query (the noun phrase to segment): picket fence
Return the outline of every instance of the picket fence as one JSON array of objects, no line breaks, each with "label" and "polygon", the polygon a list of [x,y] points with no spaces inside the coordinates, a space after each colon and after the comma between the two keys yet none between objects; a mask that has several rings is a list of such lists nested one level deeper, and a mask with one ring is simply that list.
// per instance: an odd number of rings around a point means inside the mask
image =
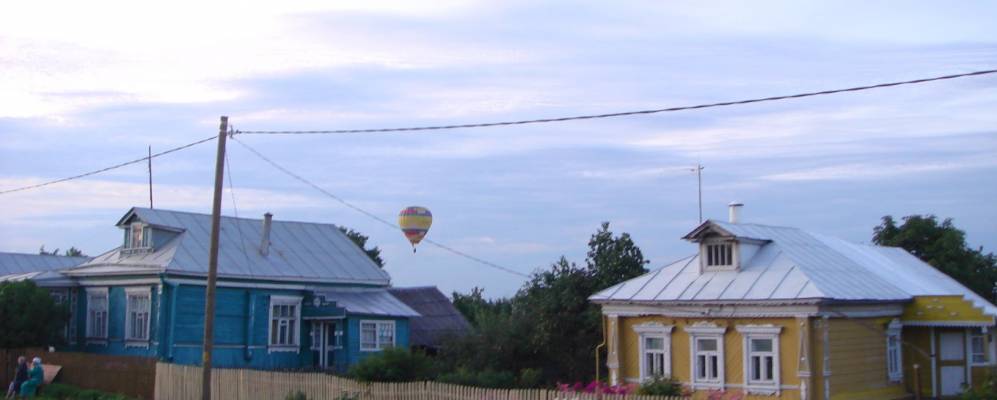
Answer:
[{"label": "picket fence", "polygon": [[[340,400],[344,399],[381,400],[432,400],[437,399],[460,400],[686,400],[682,397],[635,395],[602,395],[582,393],[563,393],[555,390],[537,389],[488,389],[432,382],[386,383],[364,383],[345,378],[319,373],[261,371],[242,369],[213,369],[212,374],[212,399],[221,400],[257,399],[263,400],[284,399],[289,394],[299,391],[305,394],[309,400]],[[162,363],[158,363],[156,370],[155,399],[197,400],[201,398],[201,367]]]}]

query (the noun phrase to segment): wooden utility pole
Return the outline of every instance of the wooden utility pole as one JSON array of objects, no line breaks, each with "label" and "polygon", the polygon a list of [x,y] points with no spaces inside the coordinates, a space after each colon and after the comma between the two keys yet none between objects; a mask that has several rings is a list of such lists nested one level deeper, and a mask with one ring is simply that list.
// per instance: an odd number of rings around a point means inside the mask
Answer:
[{"label": "wooden utility pole", "polygon": [[213,345],[213,338],[215,307],[215,295],[219,247],[220,225],[225,153],[228,124],[228,116],[221,116],[217,152],[215,175],[214,195],[212,209],[212,221],[209,254],[209,269],[206,283],[205,319],[203,342],[202,367],[202,399],[211,400],[211,364]]}]

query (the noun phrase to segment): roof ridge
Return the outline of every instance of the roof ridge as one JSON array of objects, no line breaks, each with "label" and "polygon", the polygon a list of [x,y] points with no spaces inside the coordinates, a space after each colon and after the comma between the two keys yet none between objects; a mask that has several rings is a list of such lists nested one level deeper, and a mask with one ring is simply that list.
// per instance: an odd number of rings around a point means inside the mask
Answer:
[{"label": "roof ridge", "polygon": [[[196,212],[182,210],[162,209],[152,209],[145,207],[132,207],[136,210],[141,210],[159,213],[161,212],[192,215],[210,218],[211,214]],[[329,222],[321,222],[305,221],[291,220],[273,219],[271,222],[275,224],[280,223],[291,223],[317,225],[330,225],[340,227],[337,224]],[[223,214],[220,218],[225,219],[252,221],[262,221],[262,218],[252,218],[240,216],[239,217]]]}]

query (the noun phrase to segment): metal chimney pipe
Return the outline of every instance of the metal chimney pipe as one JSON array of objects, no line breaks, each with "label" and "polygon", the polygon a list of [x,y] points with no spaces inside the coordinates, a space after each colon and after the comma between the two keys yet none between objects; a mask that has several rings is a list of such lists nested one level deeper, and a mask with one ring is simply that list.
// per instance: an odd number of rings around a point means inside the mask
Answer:
[{"label": "metal chimney pipe", "polygon": [[741,209],[745,204],[738,202],[734,201],[734,202],[729,203],[728,208],[729,206],[729,223],[740,223],[740,217]]},{"label": "metal chimney pipe", "polygon": [[269,248],[271,243],[270,239],[270,235],[272,220],[273,215],[269,212],[264,214],[263,224],[262,228],[261,243],[259,251],[262,256],[267,256],[269,252]]}]

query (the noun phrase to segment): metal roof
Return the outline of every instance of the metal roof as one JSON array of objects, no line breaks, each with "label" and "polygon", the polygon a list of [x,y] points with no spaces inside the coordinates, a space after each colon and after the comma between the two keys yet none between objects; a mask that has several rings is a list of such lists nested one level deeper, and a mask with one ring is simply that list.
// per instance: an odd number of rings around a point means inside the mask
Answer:
[{"label": "metal roof", "polygon": [[[270,233],[271,245],[267,256],[262,255],[259,250],[262,237],[262,219],[228,217],[222,216],[218,271],[221,277],[253,278],[328,283],[353,283],[377,285],[390,284],[390,276],[370,260],[368,256],[333,224],[273,220]],[[162,235],[176,235],[164,243],[160,243],[152,252],[126,253],[117,248],[101,255],[76,269],[67,272],[72,275],[81,275],[104,268],[120,268],[136,271],[142,270],[206,275],[208,268],[208,258],[211,216],[207,214],[135,207],[119,221],[118,226],[136,219],[163,230]],[[161,232],[153,232],[154,237]]]},{"label": "metal roof", "polygon": [[326,301],[334,301],[337,307],[345,308],[351,314],[372,315],[406,317],[417,317],[421,315],[383,288],[368,289],[350,288],[341,289],[317,289],[314,295],[324,297]]},{"label": "metal roof", "polygon": [[393,288],[388,289],[391,294],[418,312],[422,316],[410,319],[410,344],[416,346],[439,347],[448,336],[466,334],[470,329],[470,324],[445,295],[432,285],[428,287]]},{"label": "metal roof", "polygon": [[796,228],[708,221],[708,226],[737,237],[764,241],[753,256],[743,261],[739,271],[699,272],[699,255],[690,256],[643,275],[603,290],[590,297],[592,301],[603,302],[621,301],[648,302],[743,301],[767,301],[771,300],[794,301],[823,299],[840,300],[901,301],[924,295],[961,295],[991,315],[997,315],[997,308],[956,281],[901,249],[851,243],[837,238],[809,232]]},{"label": "metal roof", "polygon": [[16,253],[0,252],[0,276],[14,275],[63,269],[73,267],[87,262],[91,258],[87,257],[75,257],[48,255]]}]

